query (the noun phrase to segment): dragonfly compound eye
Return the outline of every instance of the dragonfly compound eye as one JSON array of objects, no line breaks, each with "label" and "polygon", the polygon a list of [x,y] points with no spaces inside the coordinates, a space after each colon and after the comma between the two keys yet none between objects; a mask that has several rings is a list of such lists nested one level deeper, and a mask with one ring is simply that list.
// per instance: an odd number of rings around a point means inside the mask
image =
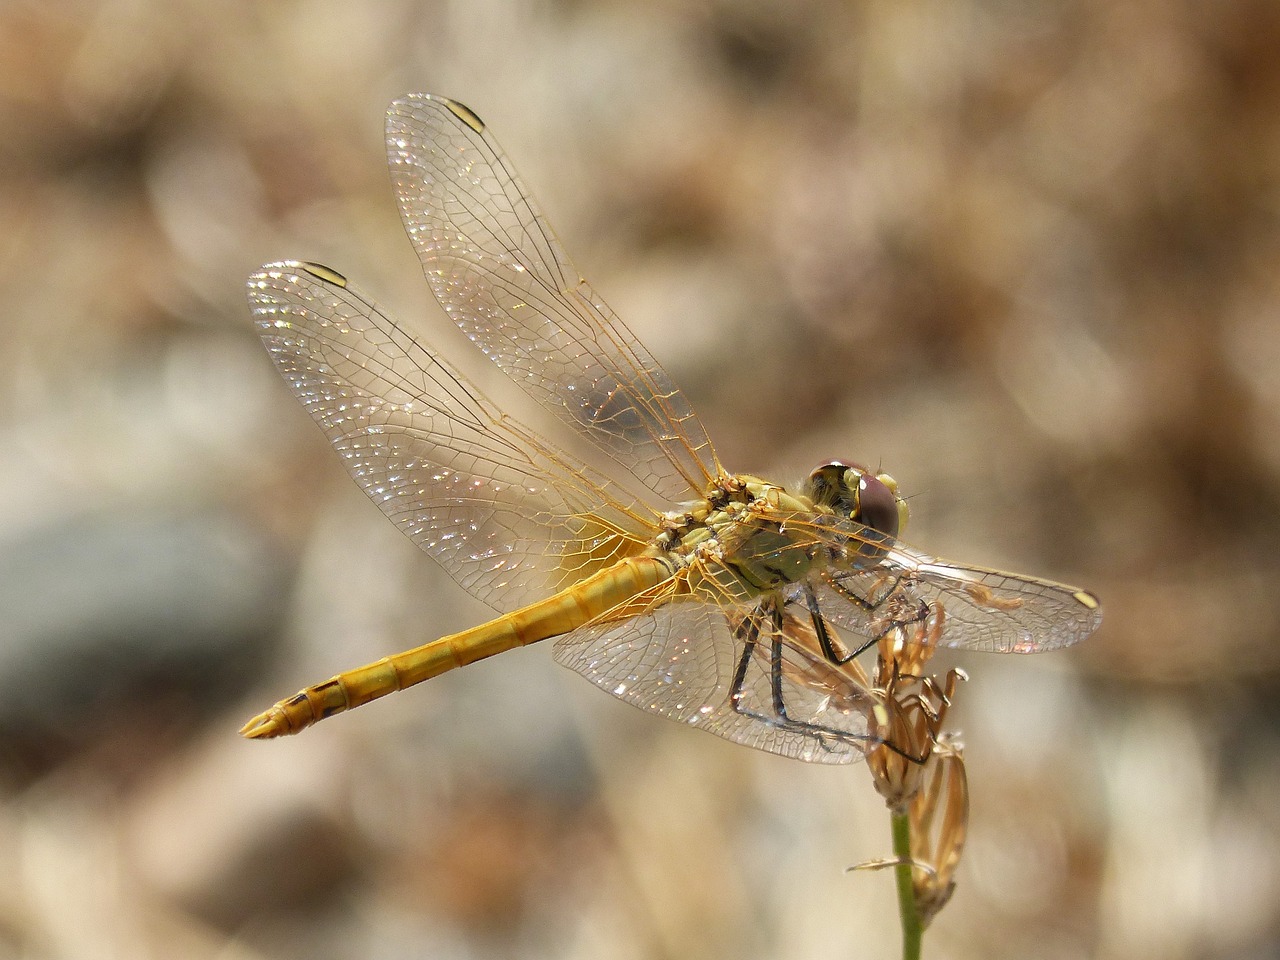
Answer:
[{"label": "dragonfly compound eye", "polygon": [[895,486],[891,480],[888,484],[881,477],[862,472],[857,481],[857,511],[852,515],[854,519],[879,532],[895,538],[898,534],[903,512],[900,508],[906,506],[896,495]]}]

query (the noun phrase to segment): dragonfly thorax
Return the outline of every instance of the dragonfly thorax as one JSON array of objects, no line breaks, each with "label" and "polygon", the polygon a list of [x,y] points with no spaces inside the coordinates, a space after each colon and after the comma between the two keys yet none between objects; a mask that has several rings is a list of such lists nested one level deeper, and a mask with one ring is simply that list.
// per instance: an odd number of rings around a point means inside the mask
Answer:
[{"label": "dragonfly thorax", "polygon": [[687,504],[685,510],[665,514],[656,543],[677,569],[695,566],[721,588],[744,599],[788,586],[806,577],[830,555],[823,542],[808,533],[796,535],[794,521],[830,511],[805,497],[793,495],[782,487],[751,476],[741,475],[718,478],[703,500]]}]

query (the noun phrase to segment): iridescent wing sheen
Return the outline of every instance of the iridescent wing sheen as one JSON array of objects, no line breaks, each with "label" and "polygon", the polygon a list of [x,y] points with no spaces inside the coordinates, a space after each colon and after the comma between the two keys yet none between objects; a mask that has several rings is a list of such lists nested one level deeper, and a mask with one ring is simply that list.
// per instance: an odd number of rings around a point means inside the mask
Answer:
[{"label": "iridescent wing sheen", "polygon": [[248,296],[265,345],[282,376],[339,452],[349,473],[377,505],[411,539],[440,562],[471,594],[505,612],[543,597],[618,558],[636,552],[652,535],[653,516],[618,484],[596,474],[500,412],[455,369],[431,353],[370,300],[351,288],[342,276],[323,266],[290,261],[270,264],[249,279]]},{"label": "iridescent wing sheen", "polygon": [[[386,515],[478,598],[509,611],[563,589],[655,542],[663,511],[700,496],[722,471],[699,420],[655,360],[578,274],[498,145],[472,111],[453,101],[417,94],[394,102],[387,117],[387,146],[402,217],[437,299],[458,325],[503,371],[586,442],[579,460],[500,412],[458,373],[328,267],[291,261],[269,264],[249,280],[249,297],[264,343],[283,377],[330,439],[351,475]],[[719,542],[736,574],[706,577],[724,596],[677,590],[710,559],[696,559],[624,612],[616,609],[558,639],[555,657],[607,691],[635,705],[755,748],[810,761],[838,763],[860,758],[878,742],[871,734],[877,697],[860,668],[842,657],[893,631],[910,638],[938,603],[945,615],[941,644],[997,652],[1030,652],[1074,644],[1098,627],[1102,610],[1092,594],[1063,584],[937,560],[852,521],[821,514],[768,516],[769,506],[757,502],[755,519]],[[831,561],[791,586],[762,592],[749,583],[784,583],[817,558]],[[854,635],[833,640],[828,624]]]},{"label": "iridescent wing sheen", "polygon": [[[881,741],[872,735],[877,697],[859,666],[841,661],[888,633],[904,640],[925,635],[934,602],[944,609],[941,645],[996,652],[1029,652],[1067,645],[1088,636],[1100,622],[1101,610],[1092,594],[1054,582],[939,561],[852,521],[833,521],[829,515],[792,516],[787,520],[788,540],[779,549],[829,550],[837,558],[831,566],[791,586],[784,594],[748,600],[727,590],[719,602],[681,598],[625,619],[587,625],[557,641],[556,658],[608,692],[639,707],[757,749],[814,762],[840,763],[856,760]],[[762,545],[779,543],[768,536],[742,544],[734,562],[765,572],[784,560]],[[820,622],[832,645],[825,650],[815,628]]]},{"label": "iridescent wing sheen", "polygon": [[[604,690],[640,708],[760,750],[811,762],[845,763],[860,759],[878,742],[868,734],[873,697],[852,673],[813,656],[814,640],[800,636],[802,620],[791,616],[775,621],[766,602],[754,606],[724,607],[684,598],[659,606],[628,620],[586,625],[556,641],[556,661],[578,672]],[[777,702],[785,704],[785,715],[778,715]]]},{"label": "iridescent wing sheen", "polygon": [[1100,626],[1102,611],[1098,599],[1085,590],[1047,580],[937,559],[865,528],[861,536],[848,546],[854,559],[813,576],[796,590],[811,589],[825,618],[866,640],[875,640],[891,629],[921,622],[931,601],[941,604],[946,616],[941,646],[1000,653],[1032,653],[1064,647],[1084,639]]},{"label": "iridescent wing sheen", "polygon": [[652,504],[660,510],[701,495],[721,470],[705,431],[686,400],[653,357],[579,274],[501,148],[472,111],[454,101],[417,93],[395,101],[388,112],[386,135],[389,160],[404,225],[420,258],[431,289],[450,317],[494,362],[539,403],[552,410],[596,451],[653,495]]}]

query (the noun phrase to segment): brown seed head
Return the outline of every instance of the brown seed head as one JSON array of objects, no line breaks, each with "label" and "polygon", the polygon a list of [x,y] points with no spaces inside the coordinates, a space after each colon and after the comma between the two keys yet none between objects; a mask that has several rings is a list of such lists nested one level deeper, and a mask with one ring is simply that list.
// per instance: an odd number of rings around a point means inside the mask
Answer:
[{"label": "brown seed head", "polygon": [[967,779],[960,744],[944,742],[935,746],[934,752],[925,766],[922,785],[911,801],[908,811],[911,827],[912,883],[917,910],[926,926],[950,899],[955,887],[955,875],[967,835],[968,807]]}]

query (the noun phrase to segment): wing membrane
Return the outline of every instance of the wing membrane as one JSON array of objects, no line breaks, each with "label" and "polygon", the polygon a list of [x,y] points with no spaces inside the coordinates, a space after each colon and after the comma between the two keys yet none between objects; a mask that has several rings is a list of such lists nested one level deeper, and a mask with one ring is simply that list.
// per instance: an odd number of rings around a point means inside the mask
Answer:
[{"label": "wing membrane", "polygon": [[[784,756],[813,762],[845,763],[860,759],[877,742],[867,736],[871,695],[848,674],[809,654],[817,642],[799,635],[799,622],[787,617],[779,626],[763,607],[725,608],[680,598],[628,620],[584,626],[556,641],[555,659],[586,677],[600,688],[640,708],[709,731],[737,743]],[[774,689],[785,706],[785,718],[777,714]],[[780,660],[776,671],[771,659],[776,639]],[[749,635],[754,646],[748,650],[743,646]]]},{"label": "wing membrane", "polygon": [[690,406],[649,352],[581,277],[502,150],[476,115],[460,104],[422,93],[396,100],[389,109],[386,134],[388,155],[404,225],[420,258],[431,289],[450,317],[490,358],[537,401],[548,406],[596,450],[620,466],[654,496],[653,506],[663,509],[701,494],[720,469],[708,438]]},{"label": "wing membrane", "polygon": [[1052,581],[932,558],[896,541],[874,538],[879,558],[851,568],[835,568],[811,578],[810,584],[825,616],[843,628],[872,641],[891,629],[920,622],[929,602],[940,602],[946,614],[946,626],[940,642],[942,646],[999,653],[1030,653],[1060,648],[1084,639],[1100,626],[1102,611],[1098,600],[1085,590]]},{"label": "wing membrane", "polygon": [[503,611],[518,608],[639,549],[651,519],[633,496],[613,482],[592,472],[498,411],[458,371],[428,351],[376,305],[347,285],[344,277],[322,266],[291,261],[269,264],[250,279],[247,293],[265,345],[282,376],[337,449],[349,473],[386,515],[419,546],[438,560],[471,594]]}]

